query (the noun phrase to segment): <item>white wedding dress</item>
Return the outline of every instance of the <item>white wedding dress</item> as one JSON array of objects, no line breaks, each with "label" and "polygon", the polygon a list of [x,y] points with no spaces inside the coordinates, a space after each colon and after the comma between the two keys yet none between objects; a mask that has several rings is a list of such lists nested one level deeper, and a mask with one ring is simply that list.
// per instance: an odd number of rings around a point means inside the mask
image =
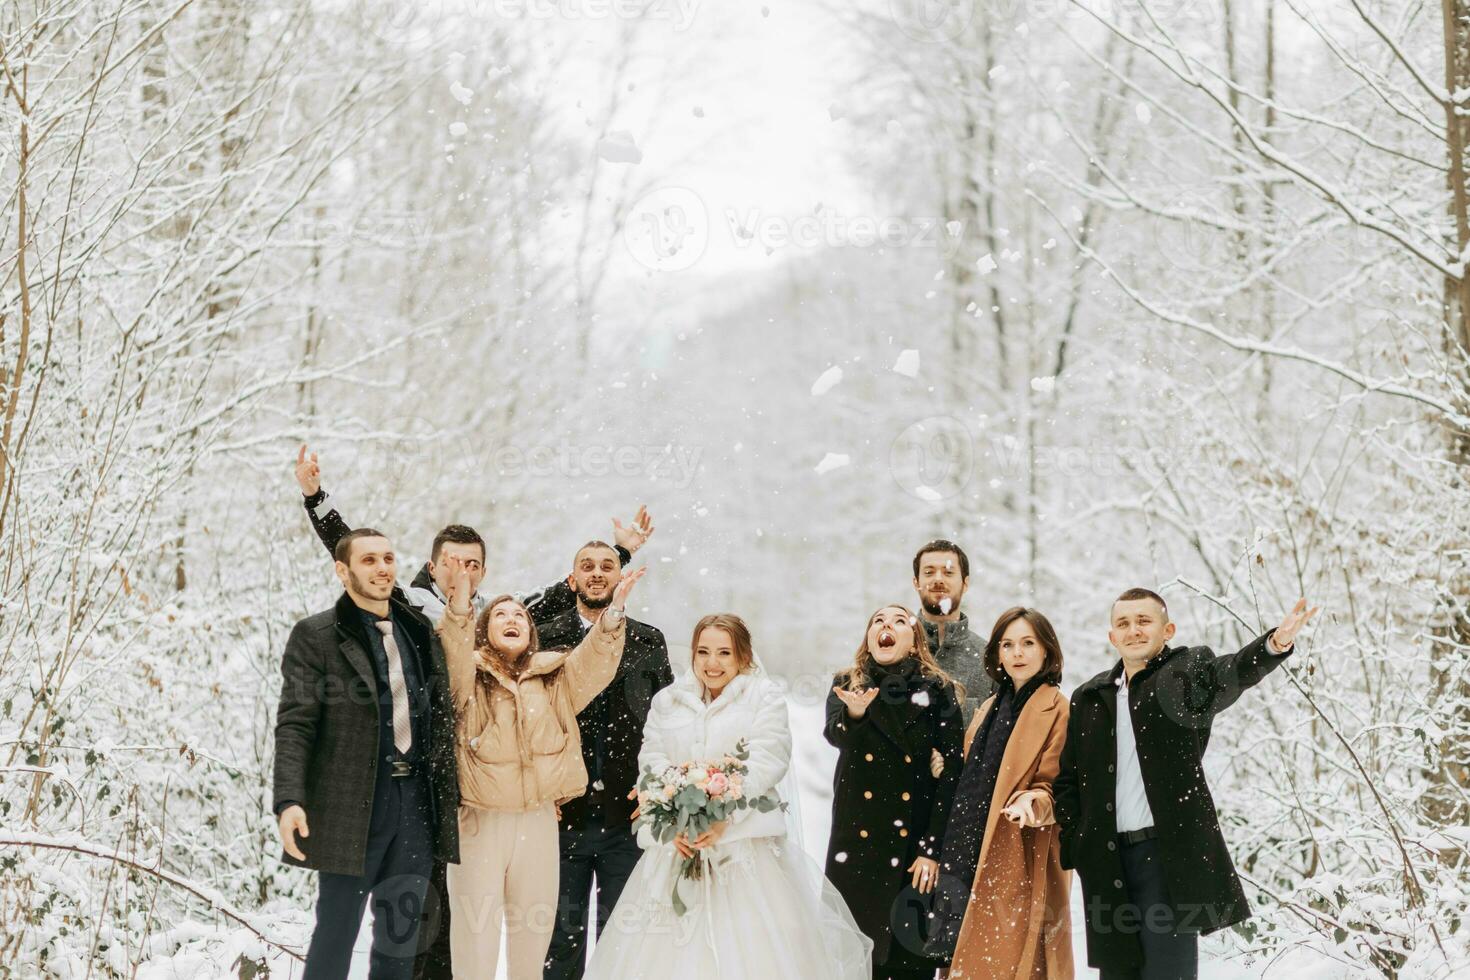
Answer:
[{"label": "white wedding dress", "polygon": [[[589,980],[784,980],[869,980],[872,943],[857,927],[843,899],[789,831],[790,814],[739,810],[718,844],[703,851],[707,865],[702,879],[679,881],[680,897],[688,911],[675,914],[670,898],[681,860],[671,844],[656,844],[648,828],[639,829],[639,843],[645,849],[597,943],[585,977]],[[794,791],[782,785],[791,763],[791,738],[784,691],[759,669],[735,677],[713,702],[704,702],[702,685],[688,673],[654,697],[645,728],[639,771],[689,760],[714,758],[733,752],[742,737],[751,751],[743,790],[748,798],[786,790],[794,803]]]}]

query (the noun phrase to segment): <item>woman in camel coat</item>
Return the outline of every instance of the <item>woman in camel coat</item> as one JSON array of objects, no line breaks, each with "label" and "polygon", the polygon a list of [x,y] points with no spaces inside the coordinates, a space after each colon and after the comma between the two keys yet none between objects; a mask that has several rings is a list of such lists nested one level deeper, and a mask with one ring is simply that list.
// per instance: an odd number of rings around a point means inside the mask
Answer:
[{"label": "woman in camel coat", "polygon": [[1061,870],[1058,828],[1054,820],[1052,791],[1066,734],[1070,703],[1059,689],[1063,656],[1052,625],[1037,611],[1016,606],[1001,615],[993,630],[985,652],[985,668],[997,684],[996,693],[978,709],[965,736],[965,762],[945,838],[930,949],[943,955],[953,950],[948,979],[1069,980],[1074,976],[1070,936],[1070,873]]}]

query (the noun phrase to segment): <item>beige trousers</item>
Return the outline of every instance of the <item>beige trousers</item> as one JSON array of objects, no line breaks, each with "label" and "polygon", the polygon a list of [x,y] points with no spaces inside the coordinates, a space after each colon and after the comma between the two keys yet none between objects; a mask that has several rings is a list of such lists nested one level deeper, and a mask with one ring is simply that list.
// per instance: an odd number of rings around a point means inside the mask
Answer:
[{"label": "beige trousers", "polygon": [[555,921],[559,882],[559,849],[558,824],[552,804],[523,813],[489,811],[462,805],[459,812],[460,863],[446,866],[451,916],[451,952],[456,980],[495,980],[502,928],[506,936],[508,977],[512,980],[540,980]]}]

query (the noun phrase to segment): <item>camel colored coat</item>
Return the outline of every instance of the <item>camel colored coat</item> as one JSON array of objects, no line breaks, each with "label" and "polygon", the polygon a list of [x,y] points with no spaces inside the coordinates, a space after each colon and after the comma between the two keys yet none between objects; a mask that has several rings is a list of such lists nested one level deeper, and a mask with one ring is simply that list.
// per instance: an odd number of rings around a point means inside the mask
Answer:
[{"label": "camel colored coat", "polygon": [[[1022,708],[1005,750],[986,825],[971,898],[965,914],[949,976],[951,980],[1027,980],[1071,980],[1074,974],[1070,934],[1070,873],[1061,869],[1058,827],[1053,821],[1052,783],[1057,774],[1070,711],[1068,700],[1055,685],[1045,684],[1033,694]],[[1023,828],[1002,817],[1001,810],[1028,789],[1042,793],[1033,808],[1045,827]],[[977,711],[965,735],[964,748],[967,758],[975,736],[995,697],[990,698]]]}]

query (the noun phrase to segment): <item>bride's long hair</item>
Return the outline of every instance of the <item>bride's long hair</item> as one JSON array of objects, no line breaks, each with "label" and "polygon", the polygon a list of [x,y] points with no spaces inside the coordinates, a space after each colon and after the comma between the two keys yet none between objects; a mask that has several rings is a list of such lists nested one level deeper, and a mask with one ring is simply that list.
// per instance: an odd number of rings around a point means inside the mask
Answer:
[{"label": "bride's long hair", "polygon": [[916,659],[921,676],[932,678],[942,686],[951,686],[955,688],[958,700],[963,700],[963,688],[938,664],[929,648],[927,633],[918,619],[907,607],[894,603],[881,606],[871,614],[865,626],[863,636],[854,657],[854,664],[842,672],[842,686],[851,691],[858,691],[869,687],[876,661],[868,647],[867,633],[877,615],[887,609],[899,609],[911,624],[914,641],[913,651],[906,655]]}]

